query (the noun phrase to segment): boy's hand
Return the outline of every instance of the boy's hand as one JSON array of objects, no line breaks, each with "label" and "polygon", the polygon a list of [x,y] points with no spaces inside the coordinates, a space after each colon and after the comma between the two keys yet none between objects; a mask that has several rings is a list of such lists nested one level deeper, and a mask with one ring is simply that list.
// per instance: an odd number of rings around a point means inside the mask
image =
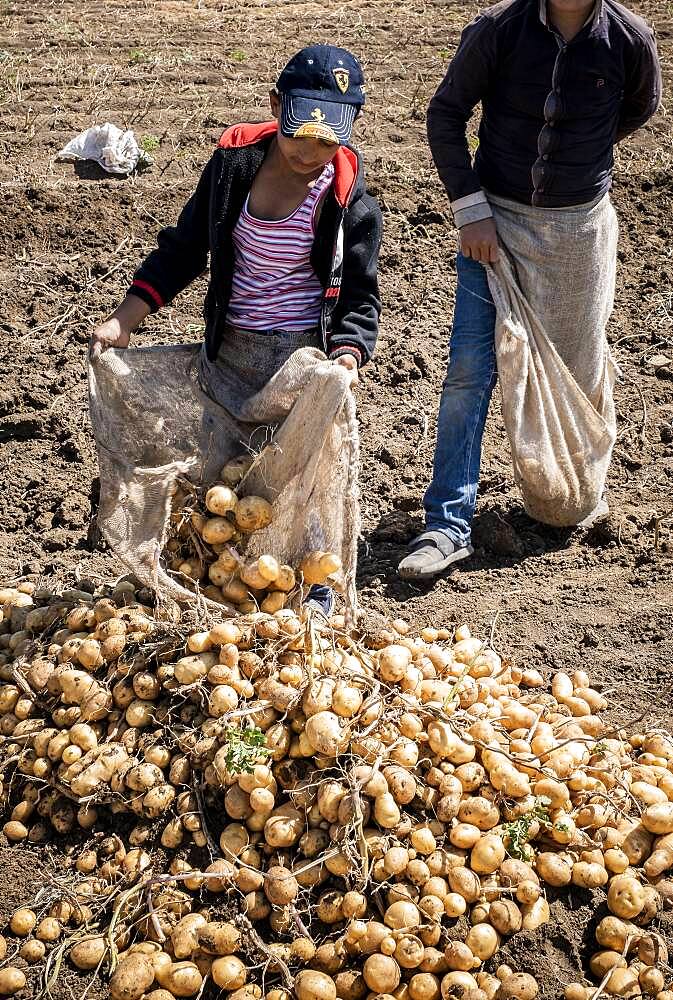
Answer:
[{"label": "boy's hand", "polygon": [[351,373],[351,384],[353,385],[359,381],[358,366],[355,356],[350,354],[342,354],[333,362],[345,368]]},{"label": "boy's hand", "polygon": [[150,312],[150,307],[140,298],[130,292],[112,314],[94,330],[90,340],[89,355],[92,361],[97,359],[103,352],[110,348],[126,349],[129,345],[131,332],[137,328]]},{"label": "boy's hand", "polygon": [[464,256],[484,264],[494,263],[498,256],[498,242],[496,226],[493,218],[489,218],[466,225],[460,229],[460,249]]},{"label": "boy's hand", "polygon": [[130,332],[122,327],[118,319],[110,318],[97,327],[91,335],[89,354],[91,359],[95,360],[105,351],[110,348],[119,348],[124,349],[128,347],[130,342]]}]

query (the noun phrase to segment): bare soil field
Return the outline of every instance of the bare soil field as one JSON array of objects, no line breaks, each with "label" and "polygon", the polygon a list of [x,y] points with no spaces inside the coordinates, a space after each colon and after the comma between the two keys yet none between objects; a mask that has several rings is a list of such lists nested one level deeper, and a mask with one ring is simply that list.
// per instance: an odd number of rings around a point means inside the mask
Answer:
[{"label": "bare soil field", "polygon": [[[617,696],[630,717],[670,720],[673,673],[673,137],[671,93],[673,50],[671,4],[657,0],[632,5],[656,26],[666,81],[664,107],[654,121],[619,150],[613,195],[621,230],[616,305],[608,336],[622,373],[617,391],[619,436],[609,481],[610,517],[587,532],[551,530],[528,519],[513,484],[510,459],[496,396],[487,427],[473,561],[425,589],[400,582],[394,567],[421,523],[421,498],[430,476],[438,400],[446,364],[455,282],[456,240],[445,195],[433,170],[425,139],[425,108],[465,24],[477,13],[477,3],[267,0],[222,3],[215,0],[151,0],[0,2],[0,328],[3,337],[0,358],[0,579],[35,573],[94,579],[124,572],[109,552],[94,545],[89,523],[96,498],[96,460],[87,417],[86,346],[91,329],[118,302],[159,227],[175,219],[225,125],[266,118],[268,90],[290,53],[309,42],[328,41],[349,47],[362,57],[368,81],[368,106],[355,138],[366,156],[369,185],[384,209],[385,237],[380,270],[385,311],[378,351],[357,388],[363,448],[362,493],[364,524],[359,577],[362,604],[415,622],[467,622],[504,654],[541,669],[583,666]],[[54,162],[57,151],[80,130],[106,120],[133,129],[154,160],[153,169],[121,181],[95,170]],[[137,334],[136,344],[196,341],[202,334],[201,306],[205,284],[202,278]],[[560,927],[549,937],[532,937],[527,956],[550,986],[569,977],[587,927]],[[27,892],[20,870],[3,859],[2,915]],[[28,880],[28,892],[40,878],[37,866]]]}]

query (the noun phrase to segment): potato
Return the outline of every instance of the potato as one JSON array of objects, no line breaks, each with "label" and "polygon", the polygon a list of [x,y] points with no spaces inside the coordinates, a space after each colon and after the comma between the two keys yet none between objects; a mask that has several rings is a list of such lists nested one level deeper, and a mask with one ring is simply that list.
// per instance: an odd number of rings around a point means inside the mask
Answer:
[{"label": "potato", "polygon": [[32,963],[40,961],[44,958],[46,951],[45,944],[39,940],[32,939],[25,942],[20,949],[19,954],[22,959],[27,962]]},{"label": "potato", "polygon": [[619,952],[610,950],[605,950],[594,953],[590,960],[590,968],[592,973],[598,978],[603,978],[610,969],[617,968],[626,968],[627,965],[626,960]]},{"label": "potato", "polygon": [[37,920],[35,913],[29,908],[22,907],[16,910],[11,917],[9,926],[12,932],[17,936],[24,937],[31,933],[36,924]]},{"label": "potato", "polygon": [[163,783],[155,786],[145,793],[142,799],[142,809],[144,814],[151,819],[156,818],[166,812],[173,802],[176,794],[175,788],[171,784]]},{"label": "potato", "polygon": [[452,971],[445,974],[441,981],[441,993],[443,1000],[453,1000],[453,998],[471,998],[473,996],[482,1000],[476,980],[470,973],[463,971]]},{"label": "potato", "polygon": [[640,986],[645,993],[651,996],[655,996],[664,990],[665,980],[663,973],[657,968],[643,968],[639,973],[638,980]]},{"label": "potato", "polygon": [[538,985],[534,977],[529,974],[523,973],[516,973],[509,976],[502,981],[498,995],[503,1000],[533,1000],[538,995],[539,989]]},{"label": "potato", "polygon": [[305,818],[293,805],[287,804],[276,808],[264,825],[264,838],[271,847],[288,847],[296,843],[304,832]]},{"label": "potato", "polygon": [[390,793],[385,793],[375,798],[374,803],[374,816],[379,826],[385,829],[391,829],[397,826],[400,821],[401,815],[394,798]]},{"label": "potato", "polygon": [[21,822],[14,820],[4,823],[3,832],[9,841],[17,842],[24,839],[28,836],[28,828]]},{"label": "potato", "polygon": [[211,689],[208,705],[208,714],[213,718],[219,718],[236,709],[239,703],[239,698],[235,689],[227,684],[220,684]]},{"label": "potato", "polygon": [[640,913],[645,904],[645,894],[642,886],[634,877],[626,875],[614,876],[608,888],[608,906],[612,913],[623,919],[632,919]]},{"label": "potato", "polygon": [[470,863],[472,870],[480,874],[491,874],[497,870],[505,857],[505,848],[502,839],[495,834],[486,834],[478,841],[472,849],[470,857]]},{"label": "potato", "polygon": [[237,928],[229,922],[209,922],[199,930],[199,947],[204,951],[213,955],[224,956],[234,954],[241,945],[241,935]]},{"label": "potato", "polygon": [[284,608],[287,600],[287,595],[296,587],[296,580],[294,572],[290,566],[284,565],[279,565],[277,574],[270,585],[270,589],[267,596],[261,606],[261,610],[274,614]]},{"label": "potato", "polygon": [[271,903],[278,906],[284,906],[292,902],[298,896],[299,886],[297,881],[289,870],[280,866],[273,866],[267,871],[264,881],[264,892]]},{"label": "potato", "polygon": [[[385,767],[382,776],[385,780],[386,784],[391,795],[397,805],[405,805],[410,803],[415,797],[418,790],[416,781],[412,773],[411,773],[403,767],[396,765]],[[386,790],[385,788],[382,793],[385,794]],[[375,794],[375,799],[379,796]]]},{"label": "potato", "polygon": [[524,930],[534,930],[550,920],[550,909],[547,900],[541,895],[535,902],[530,905],[526,904],[521,907],[522,915],[522,926]]},{"label": "potato", "polygon": [[633,918],[636,925],[641,926],[647,926],[657,915],[663,906],[662,899],[657,889],[650,885],[643,885],[644,900],[643,909]]},{"label": "potato", "polygon": [[[603,860],[605,868],[612,874],[621,874],[626,871],[629,865],[628,857],[620,848],[610,848],[605,851]],[[670,859],[673,864],[673,852]]]},{"label": "potato", "polygon": [[331,757],[335,756],[345,747],[345,736],[340,724],[339,717],[331,711],[320,711],[308,719],[305,726],[304,732],[311,747],[320,754]]},{"label": "potato", "polygon": [[673,802],[667,801],[662,801],[647,806],[641,817],[642,825],[651,833],[658,835],[673,833]]},{"label": "potato", "polygon": [[444,898],[444,909],[445,913],[449,919],[455,919],[466,913],[467,905],[465,898],[460,893],[454,892],[449,892]]},{"label": "potato", "polygon": [[[378,994],[383,993],[391,993],[399,984],[401,977],[400,967],[392,957],[380,954],[368,956],[363,966],[362,975],[369,989]],[[300,995],[298,1000],[305,1000]]]},{"label": "potato", "polygon": [[598,944],[604,948],[621,952],[625,946],[626,940],[630,933],[629,926],[621,920],[614,916],[606,916],[601,920],[597,926],[595,934]]},{"label": "potato", "polygon": [[342,567],[341,560],[336,554],[322,551],[315,551],[310,553],[300,562],[299,569],[302,574],[306,584],[325,584],[331,576],[339,572]]},{"label": "potato", "polygon": [[215,485],[208,490],[205,497],[205,504],[208,511],[218,517],[224,517],[228,512],[233,511],[235,512],[238,504],[238,497],[230,487],[219,485]]},{"label": "potato", "polygon": [[270,503],[261,497],[249,496],[239,500],[234,511],[234,515],[237,527],[242,531],[249,533],[261,530],[268,526],[272,520],[272,507]]},{"label": "potato", "polygon": [[470,929],[465,940],[466,944],[478,960],[485,961],[492,957],[495,952],[498,948],[500,943],[500,938],[498,932],[489,923],[480,923]]},{"label": "potato", "polygon": [[478,899],[481,892],[481,886],[478,876],[468,868],[464,867],[455,867],[448,870],[448,880],[453,893],[457,893],[465,899],[467,903],[474,903]]},{"label": "potato", "polygon": [[217,516],[206,520],[200,532],[204,540],[209,544],[215,545],[227,543],[232,539],[236,532],[234,524],[228,519],[222,516]]},{"label": "potato", "polygon": [[175,678],[179,684],[189,685],[194,683],[205,677],[210,669],[217,663],[217,656],[211,651],[206,651],[203,653],[179,658],[175,664],[174,671]]},{"label": "potato", "polygon": [[337,682],[332,699],[332,710],[339,716],[343,718],[351,718],[357,714],[363,702],[363,696],[361,691],[355,686],[341,680]]},{"label": "potato", "polygon": [[69,953],[70,959],[77,968],[83,970],[89,970],[97,968],[103,962],[108,950],[108,944],[106,940],[103,936],[93,936],[85,939],[76,943],[71,949]]},{"label": "potato", "polygon": [[514,902],[508,899],[500,899],[491,903],[489,911],[489,921],[499,934],[507,936],[514,934],[521,929],[522,923],[522,919],[521,912]]},{"label": "potato", "polygon": [[606,992],[612,995],[630,997],[636,995],[639,990],[638,977],[637,973],[633,970],[628,968],[615,968],[610,975],[606,984]]},{"label": "potato", "polygon": [[475,957],[468,945],[461,941],[454,940],[449,942],[445,948],[444,955],[446,961],[449,969],[456,970],[469,971],[474,965]]},{"label": "potato", "polygon": [[569,983],[564,990],[564,1000],[590,1000],[594,990],[579,983]]},{"label": "potato", "polygon": [[662,963],[668,964],[668,950],[664,940],[658,933],[650,933],[644,935],[638,943],[638,959],[648,965],[652,966]]},{"label": "potato", "polygon": [[247,978],[247,971],[245,965],[240,959],[233,955],[227,955],[214,960],[211,967],[211,975],[213,980],[216,985],[223,989],[234,990],[240,989],[245,983]]},{"label": "potato", "polygon": [[111,978],[109,986],[111,1000],[138,1000],[147,991],[154,981],[154,969],[148,957],[141,954],[129,954],[120,961]]},{"label": "potato", "polygon": [[55,941],[60,937],[62,929],[58,920],[53,917],[44,917],[37,926],[35,932],[35,937],[39,940],[51,943]]},{"label": "potato", "polygon": [[544,882],[552,886],[558,887],[566,885],[571,882],[573,873],[573,868],[571,864],[563,858],[552,852],[541,852],[535,860],[535,864],[537,872]]},{"label": "potato", "polygon": [[167,976],[165,984],[169,992],[175,997],[189,997],[195,995],[201,987],[203,978],[196,964],[192,962],[182,961],[173,964]]},{"label": "potato", "polygon": [[236,487],[249,470],[253,462],[253,456],[246,454],[234,458],[228,461],[223,467],[220,473],[220,479],[228,486],[233,488]]},{"label": "potato", "polygon": [[406,930],[418,927],[421,923],[421,916],[418,908],[412,901],[403,899],[391,904],[385,912],[384,921],[386,925],[394,930]]},{"label": "potato", "polygon": [[482,833],[478,827],[466,822],[461,822],[452,828],[449,836],[451,844],[461,849],[470,850],[480,840]]},{"label": "potato", "polygon": [[406,934],[396,942],[393,958],[402,969],[417,969],[423,960],[425,952],[425,948],[420,938],[412,934]]},{"label": "potato", "polygon": [[653,835],[641,824],[634,824],[622,842],[621,847],[632,865],[640,865],[651,854]]},{"label": "potato", "polygon": [[[273,615],[278,611],[284,608],[287,600],[287,592],[280,589],[271,589],[267,593],[260,605],[261,611],[266,612]],[[273,588],[277,587],[277,580],[272,585]]]},{"label": "potato", "polygon": [[[457,818],[463,823],[470,824],[482,831],[488,831],[497,825],[500,821],[500,814],[498,808],[489,800],[481,796],[470,796],[461,802]],[[461,767],[481,766],[468,764]],[[456,772],[456,777],[461,769],[459,766]]]},{"label": "potato", "polygon": [[184,959],[192,956],[199,946],[199,937],[202,930],[207,924],[206,918],[201,913],[190,913],[183,917],[171,931],[171,942],[173,946],[173,953],[177,959]]},{"label": "potato", "polygon": [[156,765],[146,762],[132,767],[126,774],[124,779],[128,788],[138,792],[144,792],[155,787],[164,781],[164,775],[162,770]]},{"label": "potato", "polygon": [[0,995],[9,996],[14,994],[25,988],[26,984],[26,978],[23,972],[15,967],[10,966],[0,969]]},{"label": "potato", "polygon": [[607,884],[608,880],[608,873],[601,864],[592,863],[580,861],[573,865],[572,872],[572,883],[583,888],[592,889]]},{"label": "potato", "polygon": [[333,979],[324,973],[311,970],[305,970],[299,972],[295,980],[294,989],[298,1000],[336,1000],[337,995],[336,986]]}]

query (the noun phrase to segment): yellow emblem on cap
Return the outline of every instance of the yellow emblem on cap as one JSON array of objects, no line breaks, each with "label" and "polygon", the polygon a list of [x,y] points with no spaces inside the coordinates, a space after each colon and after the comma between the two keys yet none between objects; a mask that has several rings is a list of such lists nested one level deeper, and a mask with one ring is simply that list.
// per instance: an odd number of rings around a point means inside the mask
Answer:
[{"label": "yellow emblem on cap", "polygon": [[342,68],[337,68],[332,70],[334,76],[337,84],[341,92],[345,94],[349,87],[349,71]]},{"label": "yellow emblem on cap", "polygon": [[322,123],[323,122],[308,122],[299,127],[294,133],[294,138],[311,138],[322,139],[336,144],[340,143],[338,137],[334,131],[328,126]]},{"label": "yellow emblem on cap", "polygon": [[318,108],[316,108],[311,112],[311,116],[316,122],[321,123],[325,121],[326,117],[324,113]]}]

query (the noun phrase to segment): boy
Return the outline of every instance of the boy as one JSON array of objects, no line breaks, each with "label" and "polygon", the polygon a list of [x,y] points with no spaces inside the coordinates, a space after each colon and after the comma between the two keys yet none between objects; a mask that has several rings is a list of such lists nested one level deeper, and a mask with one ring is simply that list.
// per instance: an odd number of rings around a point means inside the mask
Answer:
[{"label": "boy", "polygon": [[[127,348],[132,331],[150,314],[168,302],[205,270],[210,255],[210,279],[204,307],[205,339],[199,362],[199,378],[205,392],[236,416],[246,399],[260,389],[298,347],[315,346],[354,374],[371,357],[377,337],[380,305],[376,271],[382,224],[380,208],[366,190],[360,156],[349,144],[352,127],[365,101],[363,73],[357,59],[346,50],[326,45],[304,48],[288,62],[270,96],[273,120],[258,125],[238,124],[226,130],[175,226],[160,231],[157,246],[137,271],[125,300],[92,334],[91,357],[110,347]],[[331,592],[311,593],[327,613],[331,608]]]}]

